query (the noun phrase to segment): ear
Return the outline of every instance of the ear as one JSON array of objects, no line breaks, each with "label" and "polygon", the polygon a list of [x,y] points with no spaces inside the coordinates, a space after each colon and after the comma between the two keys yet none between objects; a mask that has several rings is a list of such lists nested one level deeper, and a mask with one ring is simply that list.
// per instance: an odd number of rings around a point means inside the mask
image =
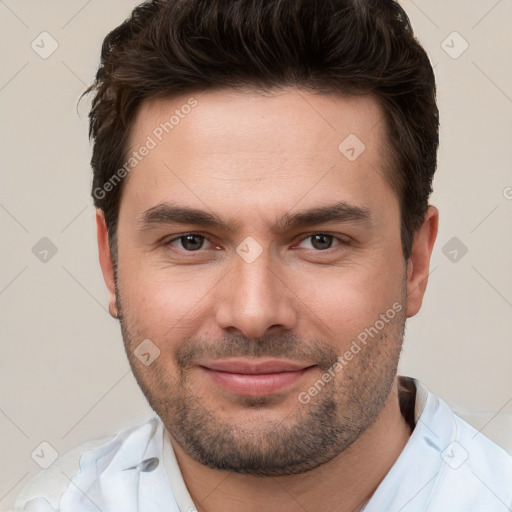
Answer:
[{"label": "ear", "polygon": [[429,273],[430,260],[435,240],[437,236],[439,215],[437,208],[433,206],[429,206],[422,225],[415,234],[412,246],[411,255],[407,263],[407,290],[408,294],[407,309],[407,317],[411,317],[417,314],[421,307],[423,298],[427,285]]},{"label": "ear", "polygon": [[104,212],[100,209],[96,209],[96,216],[97,238],[100,264],[105,282],[107,287],[109,298],[109,312],[114,318],[118,318],[115,289],[114,269],[110,250],[108,233],[104,215]]}]

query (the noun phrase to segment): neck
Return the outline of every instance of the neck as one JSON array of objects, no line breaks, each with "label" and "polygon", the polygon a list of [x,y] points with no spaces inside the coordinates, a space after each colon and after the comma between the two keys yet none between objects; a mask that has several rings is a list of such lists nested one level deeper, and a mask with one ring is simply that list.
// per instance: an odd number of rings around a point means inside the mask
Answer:
[{"label": "neck", "polygon": [[259,477],[244,475],[208,468],[189,456],[174,439],[170,437],[184,480],[198,512],[237,512],[243,507],[244,512],[259,512],[263,510],[270,512],[296,512],[298,508],[306,510],[331,510],[339,512],[354,512],[360,509],[372,495],[400,455],[411,434],[411,430],[400,411],[398,399],[397,378],[393,388],[375,423],[364,432],[352,445],[329,462],[302,474],[273,477]]}]

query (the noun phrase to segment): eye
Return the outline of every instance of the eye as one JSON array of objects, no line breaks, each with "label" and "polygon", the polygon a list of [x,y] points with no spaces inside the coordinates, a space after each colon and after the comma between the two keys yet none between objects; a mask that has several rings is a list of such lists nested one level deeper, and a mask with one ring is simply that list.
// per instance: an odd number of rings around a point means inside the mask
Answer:
[{"label": "eye", "polygon": [[306,241],[311,239],[311,244],[313,249],[323,251],[331,248],[334,240],[338,240],[340,242],[336,245],[341,245],[346,242],[338,238],[333,235],[322,233],[316,233],[309,236],[303,239],[302,243]]},{"label": "eye", "polygon": [[182,248],[187,252],[193,252],[203,248],[203,244],[207,237],[196,233],[186,233],[165,242],[165,245],[173,245],[176,243],[180,243]]}]

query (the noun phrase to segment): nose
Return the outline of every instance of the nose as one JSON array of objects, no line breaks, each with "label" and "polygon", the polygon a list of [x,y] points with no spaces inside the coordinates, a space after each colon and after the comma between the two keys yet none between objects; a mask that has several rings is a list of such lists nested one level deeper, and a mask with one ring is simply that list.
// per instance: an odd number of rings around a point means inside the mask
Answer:
[{"label": "nose", "polygon": [[253,261],[247,261],[235,254],[233,267],[220,284],[220,289],[217,298],[216,319],[219,327],[234,334],[242,334],[249,338],[257,338],[265,335],[269,330],[276,329],[288,330],[294,328],[298,317],[295,305],[296,297],[291,285],[287,283],[282,271],[278,271],[280,266],[272,262],[266,249]]}]

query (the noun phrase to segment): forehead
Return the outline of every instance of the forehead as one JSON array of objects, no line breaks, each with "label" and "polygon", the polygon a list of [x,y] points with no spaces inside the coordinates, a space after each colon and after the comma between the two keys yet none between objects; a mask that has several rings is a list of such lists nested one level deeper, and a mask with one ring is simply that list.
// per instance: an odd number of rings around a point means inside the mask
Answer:
[{"label": "forehead", "polygon": [[236,150],[241,147],[246,151],[295,150],[299,153],[313,152],[318,159],[327,150],[324,156],[329,157],[329,148],[337,149],[338,144],[349,134],[357,135],[369,145],[383,136],[382,110],[376,99],[370,95],[350,95],[310,93],[289,87],[275,92],[249,91],[223,89],[178,96],[168,99],[146,100],[140,106],[132,128],[131,146],[136,148],[148,135],[152,135],[160,145],[172,147],[173,140],[180,139],[175,145],[181,144],[186,137],[191,147],[194,141],[207,142],[215,147],[195,148],[196,152],[215,149]]},{"label": "forehead", "polygon": [[129,175],[123,196],[129,198],[130,206],[141,211],[165,201],[180,199],[196,206],[213,204],[217,207],[264,212],[269,206],[280,203],[287,209],[301,200],[301,207],[326,195],[326,201],[342,198],[359,205],[364,198],[371,204],[372,197],[390,191],[384,178],[385,160],[384,156],[385,126],[382,110],[376,99],[369,95],[345,96],[330,94],[318,95],[295,89],[285,89],[275,93],[247,92],[220,90],[143,102],[134,121],[128,157],[134,152],[140,154],[136,166]]}]

